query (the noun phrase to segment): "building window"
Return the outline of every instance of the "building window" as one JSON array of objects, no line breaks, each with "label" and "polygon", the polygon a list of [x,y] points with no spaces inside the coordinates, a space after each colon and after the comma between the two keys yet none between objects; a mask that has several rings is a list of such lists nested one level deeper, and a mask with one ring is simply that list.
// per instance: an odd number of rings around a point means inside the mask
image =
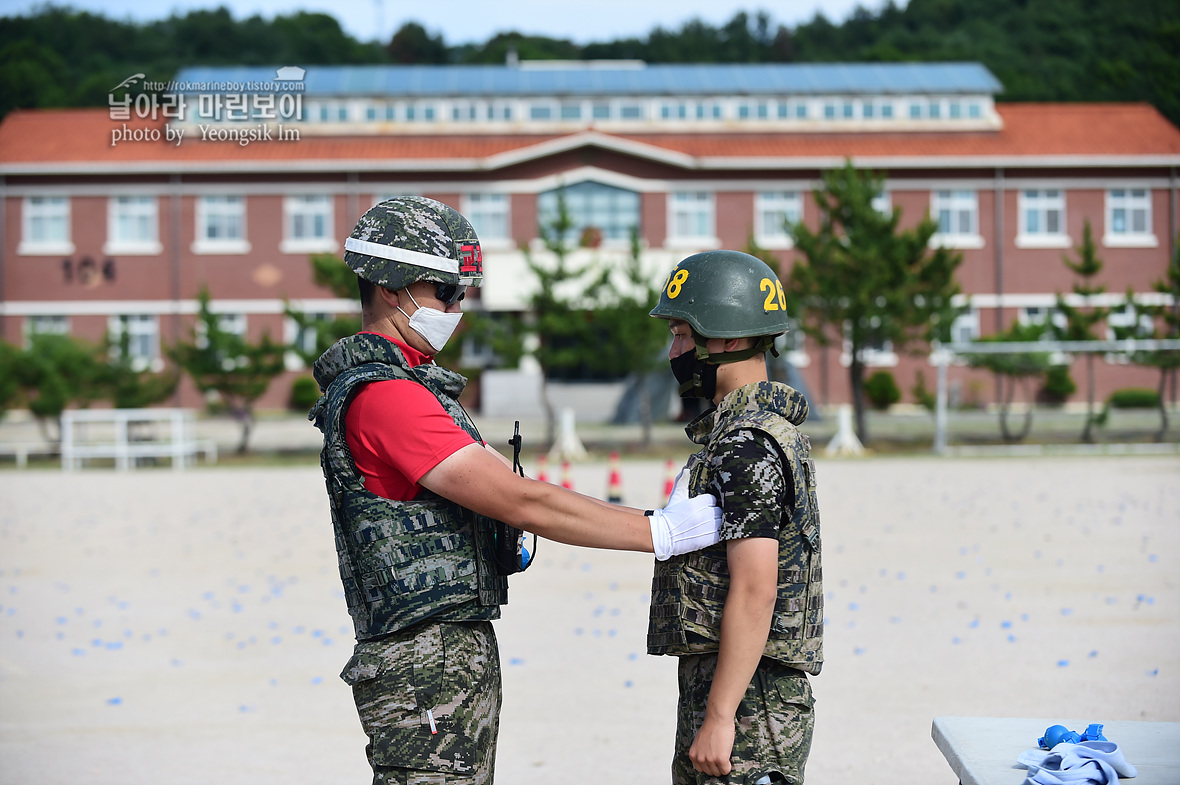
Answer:
[{"label": "building window", "polygon": [[286,197],[284,201],[284,238],[280,245],[280,252],[287,253],[333,252],[339,247],[333,236],[334,222],[334,205],[331,195],[300,195]]},{"label": "building window", "polygon": [[580,120],[582,116],[582,107],[580,102],[569,102],[560,104],[560,119],[564,121],[575,120]]},{"label": "building window", "polygon": [[530,120],[548,120],[552,118],[553,111],[553,107],[547,103],[535,103],[530,105],[529,112]]},{"label": "building window", "polygon": [[979,248],[983,246],[983,239],[978,233],[978,210],[977,193],[973,190],[939,190],[932,193],[931,204],[931,216],[938,224],[938,231],[931,239],[931,244],[955,248]]},{"label": "building window", "polygon": [[644,110],[642,105],[637,103],[624,103],[619,105],[619,118],[625,120],[640,120],[644,118]]},{"label": "building window", "polygon": [[957,344],[969,343],[977,339],[980,334],[979,309],[971,308],[956,317],[951,326],[951,342]]},{"label": "building window", "polygon": [[140,254],[158,254],[163,250],[158,238],[158,202],[155,196],[117,196],[108,199],[108,240],[103,250],[104,253],[129,255]]},{"label": "building window", "polygon": [[163,366],[160,356],[159,323],[155,315],[135,314],[111,316],[108,323],[108,330],[112,356],[117,359],[122,353],[123,336],[127,335],[127,345],[132,367],[138,370],[157,370]]},{"label": "building window", "polygon": [[74,246],[71,240],[71,222],[70,201],[68,197],[52,196],[32,196],[24,198],[22,214],[22,238],[17,250],[18,254],[33,255],[53,255],[74,253]]},{"label": "building window", "polygon": [[[295,348],[284,353],[284,367],[289,371],[297,371],[307,367],[302,357],[316,355],[319,348],[318,339],[320,326],[329,323],[333,320],[333,314],[318,312],[310,312],[301,314],[306,321],[302,326],[294,318],[284,317],[283,325],[285,342]],[[243,322],[243,338],[244,336],[244,320]]]},{"label": "building window", "polygon": [[1157,241],[1152,231],[1151,193],[1149,189],[1111,189],[1106,192],[1106,231],[1103,241],[1106,246],[1141,247],[1157,247]]},{"label": "building window", "polygon": [[471,223],[482,244],[486,245],[493,241],[501,241],[510,239],[509,203],[509,195],[500,193],[477,193],[464,196],[462,213]]},{"label": "building window", "polygon": [[714,198],[712,192],[700,191],[682,191],[669,193],[668,244],[716,245]]},{"label": "building window", "polygon": [[[629,241],[632,230],[638,231],[640,224],[640,198],[638,193],[624,189],[595,182],[588,181],[541,193],[536,197],[540,225],[548,230],[558,216],[558,194],[562,192],[566,209],[571,219],[572,226],[563,239],[566,243],[575,244],[591,241],[596,237],[606,241]],[[598,232],[587,231],[593,229]]]},{"label": "building window", "polygon": [[244,196],[206,196],[198,198],[196,206],[196,239],[192,247],[193,253],[204,254],[238,254],[250,252],[250,245],[246,238],[246,206]]},{"label": "building window", "polygon": [[70,326],[69,317],[62,315],[31,315],[25,318],[24,327],[24,347],[28,349],[33,337],[46,335],[55,336],[68,336],[70,332]]},{"label": "building window", "polygon": [[873,197],[870,204],[873,209],[881,215],[892,216],[892,209],[891,194],[885,189],[883,189]]},{"label": "building window", "polygon": [[1019,195],[1019,233],[1016,239],[1017,247],[1043,247],[1058,248],[1069,247],[1070,241],[1065,231],[1065,201],[1064,192],[1059,189],[1044,189],[1040,190],[1022,190]]},{"label": "building window", "polygon": [[[246,315],[242,313],[228,312],[217,314],[217,327],[223,333],[234,336],[245,340],[247,335],[247,322]],[[194,343],[198,348],[204,349],[209,345],[204,321],[199,321],[195,324]]]},{"label": "building window", "polygon": [[1051,339],[1048,332],[1051,325],[1062,329],[1066,326],[1066,316],[1054,307],[1046,305],[1047,306],[1024,306],[1017,309],[1017,316],[1018,322],[1023,325],[1044,325],[1046,329],[1045,340]]},{"label": "building window", "polygon": [[755,198],[755,238],[757,243],[765,247],[791,247],[792,239],[786,228],[787,222],[794,223],[802,220],[803,201],[799,192],[795,191],[758,192]]},{"label": "building window", "polygon": [[[1133,339],[1151,339],[1155,333],[1155,325],[1152,316],[1139,310],[1133,302],[1112,306],[1106,318],[1106,339],[1111,341]],[[1106,362],[1125,365],[1130,363],[1130,356],[1125,353],[1108,353],[1104,355]]]},{"label": "building window", "polygon": [[[899,356],[894,350],[893,342],[877,334],[880,327],[880,318],[875,316],[870,319],[868,335],[860,351],[860,359],[866,367],[895,367],[899,361]],[[845,367],[850,366],[852,361],[852,342],[850,336],[852,325],[847,321],[844,325],[844,335],[842,351],[840,362]]]}]

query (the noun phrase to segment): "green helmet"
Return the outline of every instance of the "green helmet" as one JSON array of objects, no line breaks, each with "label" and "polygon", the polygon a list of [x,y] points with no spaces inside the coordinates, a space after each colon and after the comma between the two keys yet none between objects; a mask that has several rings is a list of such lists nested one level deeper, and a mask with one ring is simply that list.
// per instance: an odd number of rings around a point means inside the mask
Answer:
[{"label": "green helmet", "polygon": [[661,293],[659,303],[649,312],[652,317],[683,320],[690,325],[701,348],[707,338],[763,337],[762,351],[773,345],[773,337],[788,331],[788,318],[784,291],[775,272],[761,260],[748,254],[731,250],[716,250],[691,255],[680,262],[670,273]]},{"label": "green helmet", "polygon": [[469,221],[457,211],[441,202],[419,196],[400,196],[382,202],[369,209],[359,220],[345,243],[344,261],[360,277],[384,288],[397,290],[420,280],[477,287],[482,281],[482,254],[478,238]]}]

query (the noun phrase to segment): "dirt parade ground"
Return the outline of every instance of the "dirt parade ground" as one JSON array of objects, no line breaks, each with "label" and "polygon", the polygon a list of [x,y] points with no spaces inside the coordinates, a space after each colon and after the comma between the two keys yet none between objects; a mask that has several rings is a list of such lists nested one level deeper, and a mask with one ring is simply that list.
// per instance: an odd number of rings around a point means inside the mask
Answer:
[{"label": "dirt parade ground", "polygon": [[[0,782],[4,785],[256,785],[260,783],[365,783],[370,777],[350,691],[337,676],[351,652],[352,636],[336,569],[326,498],[318,466],[278,468],[58,472],[0,471]],[[818,723],[806,781],[815,785],[949,785],[955,778],[929,737],[933,717],[943,715],[1180,721],[1180,459],[1175,457],[1009,458],[978,459],[889,458],[817,461],[824,558],[826,663],[814,686]],[[535,568],[511,581],[510,602],[497,626],[505,688],[496,780],[504,785],[668,783],[675,703],[675,660],[644,654],[651,556],[576,549],[542,541]],[[640,508],[660,505],[666,471],[662,460],[623,462],[624,501]],[[579,492],[606,495],[606,464],[575,465],[571,476]]]}]

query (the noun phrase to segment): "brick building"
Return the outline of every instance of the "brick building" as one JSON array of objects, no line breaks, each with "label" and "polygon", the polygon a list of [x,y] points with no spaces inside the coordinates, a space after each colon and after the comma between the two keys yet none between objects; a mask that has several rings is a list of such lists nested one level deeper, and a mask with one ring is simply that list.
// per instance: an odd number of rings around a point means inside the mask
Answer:
[{"label": "brick building", "polygon": [[[33,331],[59,331],[94,340],[127,330],[140,363],[159,366],[162,346],[189,333],[198,290],[206,285],[227,326],[249,334],[298,339],[282,312],[285,300],[308,313],[339,314],[357,306],[313,285],[308,254],[342,251],[343,240],[362,211],[390,194],[415,193],[445,201],[471,217],[483,241],[487,278],[476,305],[494,313],[521,310],[531,285],[521,248],[541,254],[537,226],[555,211],[557,188],[564,188],[578,238],[590,226],[603,238],[597,248],[579,250],[580,259],[608,262],[626,255],[630,228],[637,227],[652,276],[660,279],[678,258],[708,248],[744,248],[751,237],[780,258],[785,276],[794,255],[782,218],[818,221],[810,195],[823,170],[851,161],[886,176],[880,206],[901,208],[907,226],[929,212],[941,225],[934,241],[963,251],[959,278],[972,310],[955,325],[959,338],[990,334],[1012,321],[1049,319],[1057,292],[1068,292],[1073,280],[1062,262],[1091,223],[1104,263],[1105,304],[1119,307],[1128,288],[1150,301],[1150,283],[1163,275],[1176,240],[1180,132],[1151,107],[1143,104],[1005,104],[994,99],[1003,90],[986,68],[972,64],[650,66],[635,62],[525,63],[501,66],[316,67],[187,69],[157,95],[140,92],[132,79],[112,92],[109,108],[12,112],[0,129],[0,338],[17,344]],[[846,353],[798,341],[790,354],[820,404],[848,401]],[[1126,386],[1155,386],[1155,373],[1111,360],[1100,362],[1098,395]],[[904,390],[929,363],[880,346],[868,361],[891,369]],[[955,367],[950,376],[963,397],[991,398],[988,376]],[[292,362],[288,378],[276,381],[262,405],[282,406],[299,363]],[[181,388],[179,404],[198,405],[195,389]],[[1122,309],[1112,320],[1137,318]]]}]

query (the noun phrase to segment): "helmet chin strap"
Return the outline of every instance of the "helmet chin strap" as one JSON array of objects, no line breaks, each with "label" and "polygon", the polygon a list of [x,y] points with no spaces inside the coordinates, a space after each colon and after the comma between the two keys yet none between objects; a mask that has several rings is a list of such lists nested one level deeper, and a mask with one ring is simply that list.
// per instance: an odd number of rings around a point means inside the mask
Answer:
[{"label": "helmet chin strap", "polygon": [[774,336],[760,336],[755,338],[753,344],[745,349],[728,352],[711,353],[705,348],[709,339],[692,330],[696,356],[699,360],[717,365],[742,361],[769,350],[777,358],[778,353],[774,345]]}]

